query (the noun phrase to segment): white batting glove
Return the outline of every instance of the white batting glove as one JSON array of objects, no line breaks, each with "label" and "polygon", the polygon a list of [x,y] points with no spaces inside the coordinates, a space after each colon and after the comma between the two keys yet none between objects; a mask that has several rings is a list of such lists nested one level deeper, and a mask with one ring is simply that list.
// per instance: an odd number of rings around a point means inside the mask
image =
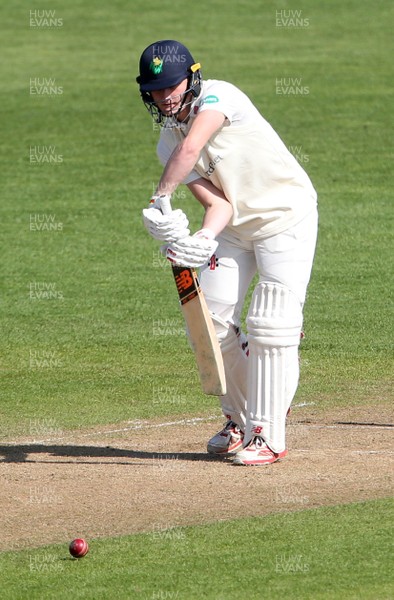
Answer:
[{"label": "white batting glove", "polygon": [[196,268],[201,266],[209,260],[214,253],[218,246],[218,242],[214,238],[214,233],[208,229],[202,229],[191,236],[187,236],[165,246],[165,254],[166,258],[176,265]]},{"label": "white batting glove", "polygon": [[[157,240],[164,242],[172,242],[190,235],[190,231],[188,227],[189,223],[186,215],[180,208],[173,211],[168,215],[163,215],[160,209],[159,210],[160,204],[158,201],[157,205],[153,204],[151,207],[143,209],[143,219],[145,227],[150,235]],[[152,200],[156,200],[157,198],[153,196]]]}]

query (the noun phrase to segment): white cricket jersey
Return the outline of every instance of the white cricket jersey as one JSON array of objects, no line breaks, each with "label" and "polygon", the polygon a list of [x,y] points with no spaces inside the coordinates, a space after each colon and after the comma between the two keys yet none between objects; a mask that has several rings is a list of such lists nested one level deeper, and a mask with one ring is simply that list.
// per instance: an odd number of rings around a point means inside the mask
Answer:
[{"label": "white cricket jersey", "polygon": [[227,228],[244,241],[268,237],[283,231],[300,221],[316,207],[317,195],[308,176],[271,126],[262,116],[246,95],[235,86],[227,82],[207,79],[203,83],[201,93],[193,102],[189,122],[175,127],[162,128],[157,150],[160,161],[165,165],[176,147],[186,136],[195,117],[204,110],[220,111],[226,118],[224,124],[206,143],[194,168],[183,183],[187,184],[201,177],[210,181],[223,192],[233,206],[233,216]]}]

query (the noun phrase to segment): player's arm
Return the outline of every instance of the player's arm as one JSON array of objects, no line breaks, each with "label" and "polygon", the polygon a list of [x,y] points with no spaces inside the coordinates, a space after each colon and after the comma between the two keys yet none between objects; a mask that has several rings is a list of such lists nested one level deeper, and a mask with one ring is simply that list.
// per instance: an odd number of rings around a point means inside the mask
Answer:
[{"label": "player's arm", "polygon": [[221,232],[231,219],[233,212],[232,206],[225,196],[222,191],[215,187],[210,181],[203,178],[199,178],[188,184],[188,187],[194,196],[203,206],[205,210],[202,225],[202,229],[209,229],[214,233],[215,237]]},{"label": "player's arm", "polygon": [[223,113],[213,110],[207,110],[197,115],[193,122],[189,132],[183,141],[174,150],[166,165],[156,190],[156,194],[166,194],[171,195],[182,181],[189,175],[199,158],[201,150],[215,132],[222,127],[226,117]]}]

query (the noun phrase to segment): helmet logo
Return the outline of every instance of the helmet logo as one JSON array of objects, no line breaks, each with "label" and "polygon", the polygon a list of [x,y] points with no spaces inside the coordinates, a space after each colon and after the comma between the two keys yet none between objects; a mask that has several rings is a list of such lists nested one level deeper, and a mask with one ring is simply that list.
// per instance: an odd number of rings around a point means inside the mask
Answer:
[{"label": "helmet logo", "polygon": [[158,57],[154,57],[152,61],[151,62],[149,67],[154,74],[157,75],[161,73],[163,69],[163,61],[162,59]]}]

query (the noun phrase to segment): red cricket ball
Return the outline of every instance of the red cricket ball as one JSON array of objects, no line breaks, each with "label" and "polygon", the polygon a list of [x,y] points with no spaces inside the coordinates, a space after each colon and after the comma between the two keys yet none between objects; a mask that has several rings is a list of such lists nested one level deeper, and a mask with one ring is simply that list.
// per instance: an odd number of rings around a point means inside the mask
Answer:
[{"label": "red cricket ball", "polygon": [[85,540],[81,538],[77,538],[72,541],[69,546],[69,551],[72,556],[76,558],[80,558],[85,556],[88,552],[89,548],[88,544]]}]

